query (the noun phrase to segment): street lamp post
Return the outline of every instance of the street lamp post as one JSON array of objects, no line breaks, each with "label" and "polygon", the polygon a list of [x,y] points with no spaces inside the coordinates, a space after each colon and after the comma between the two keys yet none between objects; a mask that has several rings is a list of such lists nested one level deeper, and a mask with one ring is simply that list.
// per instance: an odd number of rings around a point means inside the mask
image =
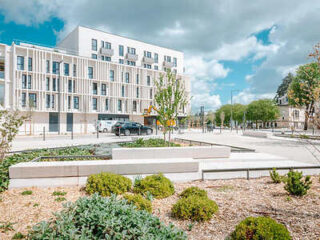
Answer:
[{"label": "street lamp post", "polygon": [[201,106],[200,109],[201,119],[202,121],[201,120],[202,124],[202,131],[204,134],[204,106]]},{"label": "street lamp post", "polygon": [[231,132],[233,129],[233,92],[237,92],[240,90],[231,90],[231,115],[230,120]]}]

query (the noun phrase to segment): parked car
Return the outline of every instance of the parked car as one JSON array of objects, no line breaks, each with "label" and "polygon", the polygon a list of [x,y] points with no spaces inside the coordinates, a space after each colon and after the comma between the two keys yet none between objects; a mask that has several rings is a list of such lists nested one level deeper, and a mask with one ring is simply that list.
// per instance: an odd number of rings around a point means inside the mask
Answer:
[{"label": "parked car", "polygon": [[115,133],[115,130],[118,129],[119,126],[125,123],[124,121],[117,121],[115,125],[112,126],[112,128],[111,132],[114,133]]},{"label": "parked car", "polygon": [[101,132],[105,132],[103,133],[110,132],[112,131],[112,127],[119,121],[115,120],[98,120],[97,123],[98,131]]},{"label": "parked car", "polygon": [[132,134],[140,135],[143,134],[150,135],[153,133],[153,129],[149,127],[143,125],[139,123],[133,122],[125,122],[123,123],[117,123],[114,127],[114,133],[118,136],[122,134],[123,134],[126,136],[128,136]]}]

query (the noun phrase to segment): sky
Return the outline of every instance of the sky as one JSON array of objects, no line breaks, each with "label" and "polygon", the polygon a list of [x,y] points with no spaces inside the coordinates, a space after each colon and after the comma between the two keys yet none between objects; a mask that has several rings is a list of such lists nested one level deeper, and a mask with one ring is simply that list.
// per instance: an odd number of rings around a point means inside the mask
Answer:
[{"label": "sky", "polygon": [[296,68],[300,65],[311,61],[308,56],[314,45],[320,41],[320,1],[314,0],[200,0],[90,0],[0,0],[0,42],[10,44],[15,40],[24,40],[49,46],[53,46],[74,28],[78,25],[87,26],[166,47],[173,48],[184,52],[186,74],[191,77],[192,97],[191,103],[193,112],[198,112],[201,105],[205,106],[205,111],[214,110],[225,104],[230,103],[231,91],[233,92],[233,102],[246,104],[253,100],[263,98],[273,98],[277,87],[288,72],[294,73]]}]

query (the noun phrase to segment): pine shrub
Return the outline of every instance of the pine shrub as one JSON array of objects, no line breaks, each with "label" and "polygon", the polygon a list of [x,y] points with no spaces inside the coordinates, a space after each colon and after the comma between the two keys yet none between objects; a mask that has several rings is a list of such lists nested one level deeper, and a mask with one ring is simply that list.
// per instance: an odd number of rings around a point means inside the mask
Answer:
[{"label": "pine shrub", "polygon": [[290,194],[298,196],[302,196],[305,195],[310,188],[312,183],[310,176],[306,176],[304,180],[303,181],[303,176],[302,172],[294,171],[289,171],[286,178],[285,183],[285,190],[289,192]]},{"label": "pine shrub", "polygon": [[86,192],[90,194],[97,193],[101,195],[102,196],[109,196],[112,194],[116,194],[116,195],[124,193],[130,190],[132,185],[132,181],[128,178],[120,175],[106,172],[102,172],[104,173],[94,174],[89,176],[87,180],[86,187]]},{"label": "pine shrub", "polygon": [[178,200],[176,204],[173,205],[172,210],[172,215],[173,217],[185,220],[202,221],[207,221],[211,219],[214,213],[216,213],[218,209],[218,206],[215,201],[208,199],[210,198],[204,197],[200,197],[196,195],[190,195],[192,196],[182,198]]},{"label": "pine shrub", "polygon": [[273,170],[269,172],[271,178],[274,184],[275,182],[276,184],[281,183],[282,179],[282,178],[278,172],[277,173],[276,168],[273,168]]},{"label": "pine shrub", "polygon": [[228,239],[231,240],[242,240],[240,239],[247,240],[267,240],[271,239],[284,240],[291,240],[292,238],[289,232],[285,226],[276,222],[276,221],[268,217],[248,217],[239,223]]},{"label": "pine shrub", "polygon": [[133,204],[139,210],[144,210],[150,213],[152,213],[152,204],[150,200],[144,198],[142,195],[138,194],[126,194],[123,196],[125,200],[126,199],[129,204]]},{"label": "pine shrub", "polygon": [[162,239],[187,240],[186,234],[172,225],[167,226],[156,217],[145,211],[139,211],[133,206],[127,204],[126,200],[117,200],[115,194],[111,197],[102,197],[97,194],[91,196],[79,198],[76,202],[65,204],[64,209],[60,212],[56,213],[54,219],[36,224],[28,234],[28,239],[38,240],[47,239],[86,239],[90,240],[107,239],[139,239],[143,240],[156,239]]},{"label": "pine shrub", "polygon": [[174,192],[175,192],[173,183],[167,178],[160,173],[161,174],[156,174],[145,177],[145,178],[138,181],[135,181],[134,189],[133,189],[135,193],[143,194],[144,196],[148,191],[155,198],[160,199],[168,197],[174,194]]},{"label": "pine shrub", "polygon": [[207,192],[204,190],[197,187],[190,187],[186,189],[180,194],[180,197],[185,198],[192,196],[204,197],[207,198],[208,196],[207,197]]}]

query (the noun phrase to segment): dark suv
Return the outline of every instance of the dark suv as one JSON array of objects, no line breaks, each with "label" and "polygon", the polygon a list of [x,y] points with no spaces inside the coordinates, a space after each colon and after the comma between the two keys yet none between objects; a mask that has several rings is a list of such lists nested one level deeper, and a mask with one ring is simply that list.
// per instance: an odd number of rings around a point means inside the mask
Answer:
[{"label": "dark suv", "polygon": [[149,127],[141,125],[140,123],[132,122],[126,122],[122,123],[118,123],[115,125],[114,126],[114,130],[113,130],[116,135],[119,136],[119,132],[120,134],[124,134],[126,136],[130,136],[128,135],[134,134],[138,135],[145,134],[149,135],[153,133],[153,129]]}]

